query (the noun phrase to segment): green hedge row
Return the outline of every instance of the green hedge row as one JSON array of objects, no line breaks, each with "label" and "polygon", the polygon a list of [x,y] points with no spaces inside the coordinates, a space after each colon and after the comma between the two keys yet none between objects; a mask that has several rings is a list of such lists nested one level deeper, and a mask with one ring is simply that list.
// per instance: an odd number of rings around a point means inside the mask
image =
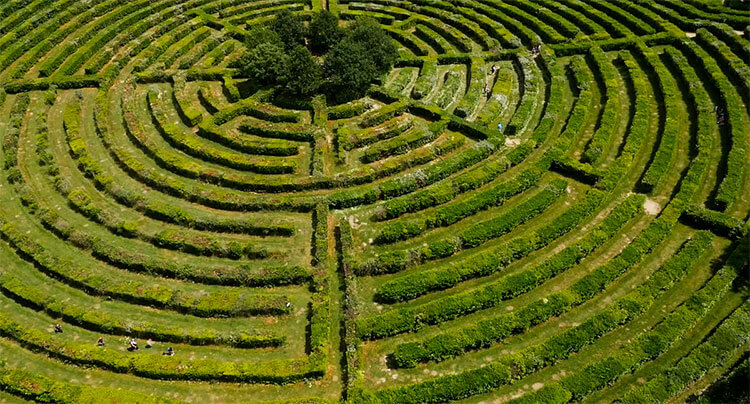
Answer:
[{"label": "green hedge row", "polygon": [[[172,29],[154,41],[150,42],[149,45],[134,58],[133,72],[138,73],[146,71],[158,58],[162,56],[171,48],[173,44],[178,43],[184,38],[203,26],[205,23],[201,18],[195,18],[189,21],[183,21]],[[170,66],[161,66],[162,70]]]},{"label": "green hedge row", "polygon": [[266,121],[278,123],[295,123],[300,122],[301,116],[299,112],[279,108],[268,104],[262,103],[252,98],[247,98],[225,109],[218,111],[213,117],[213,124],[218,125],[222,125],[240,116],[245,115],[254,117]]},{"label": "green hedge row", "polygon": [[536,111],[540,103],[537,96],[541,90],[540,85],[545,84],[534,59],[523,56],[519,56],[514,61],[517,71],[520,72],[519,77],[520,86],[523,86],[522,93],[522,99],[512,117],[504,132],[510,136],[522,135],[524,131],[528,126]]},{"label": "green hedge row", "polygon": [[628,29],[633,33],[640,36],[655,34],[657,32],[654,26],[643,20],[639,16],[631,14],[622,10],[619,4],[615,6],[613,3],[607,1],[595,0],[596,7],[598,11],[617,21],[622,26]]},{"label": "green hedge row", "polygon": [[[456,263],[447,266],[421,271],[417,274],[411,274],[384,283],[376,292],[376,298],[389,302],[403,301],[418,297],[430,291],[447,289],[454,286],[460,282],[473,278],[490,274],[502,270],[511,263],[527,255],[532,251],[537,250],[547,245],[555,239],[570,231],[585,218],[592,214],[603,199],[604,194],[596,190],[591,190],[582,201],[553,220],[546,225],[527,234],[513,239],[489,253],[472,257],[468,262]],[[622,217],[628,212],[637,210],[636,202],[629,201],[613,214],[613,221]],[[616,227],[608,224],[607,229]]]},{"label": "green hedge row", "polygon": [[[185,184],[174,178],[165,177],[148,169],[125,148],[118,145],[109,130],[106,117],[109,110],[105,91],[97,95],[95,113],[98,134],[120,167],[131,176],[148,185],[165,193],[191,201],[226,210],[258,210],[262,209],[279,210],[309,211],[321,197],[310,196],[304,197],[291,196],[287,197],[267,197],[229,192],[205,187],[199,184]],[[420,176],[403,176],[391,179],[379,184],[333,192],[326,197],[331,207],[342,208],[363,204],[372,203],[380,198],[402,195],[445,178],[455,172],[484,159],[497,149],[501,140],[490,138],[458,153],[452,158],[443,160],[438,164],[429,165],[420,169]],[[316,186],[333,186],[365,182],[373,180],[379,175],[390,175],[394,171],[360,170],[356,178],[352,179],[348,177],[322,182],[305,178],[302,182]],[[456,142],[450,138],[445,139],[450,140],[448,149],[442,148],[435,148],[433,155],[455,148]],[[148,141],[144,134],[140,133],[140,138],[132,138],[136,141]],[[132,122],[135,129],[139,129],[138,122]],[[403,166],[409,161],[398,163]]]},{"label": "green hedge row", "polygon": [[418,67],[402,67],[397,70],[396,77],[392,80],[386,85],[386,91],[390,92],[394,94],[398,94],[405,93],[405,89],[410,85],[414,78],[414,74],[419,72]]},{"label": "green hedge row", "polygon": [[[605,387],[622,375],[633,371],[643,363],[654,359],[663,353],[684,334],[692,329],[695,325],[726,293],[737,274],[725,269],[718,273],[684,303],[671,312],[666,318],[654,327],[629,340],[627,344],[620,346],[610,355],[549,386],[553,390],[563,389],[567,398],[559,401],[543,401],[538,393],[530,394],[513,403],[541,402],[546,403],[564,403],[570,400],[580,400],[595,391]],[[710,245],[711,237],[700,233],[696,237],[683,246],[681,250],[654,273],[655,281],[650,280],[620,301],[638,307],[641,313],[649,308],[657,297],[685,276],[686,272],[701,255],[702,251]]]},{"label": "green hedge row", "polygon": [[[750,360],[746,357],[738,362],[735,366],[724,374],[721,379],[717,380],[706,389],[699,393],[695,402],[699,404],[706,404],[727,402],[725,403],[748,401],[750,395],[745,388],[747,379],[750,379]],[[695,398],[696,394],[692,394],[691,398]]]},{"label": "green hedge row", "polygon": [[[698,59],[705,70],[711,78],[710,80],[718,89],[726,108],[727,120],[731,135],[731,148],[728,153],[727,160],[726,175],[722,179],[715,197],[715,201],[722,210],[732,205],[742,192],[746,152],[748,146],[747,139],[747,134],[750,128],[743,116],[747,117],[747,105],[743,110],[743,100],[746,105],[750,103],[750,68],[746,63],[733,53],[729,47],[720,41],[706,29],[698,29],[695,43],[691,41],[685,48],[689,50],[689,55]],[[697,46],[696,42],[708,50],[707,52]],[[737,83],[735,89],[730,81]]]},{"label": "green hedge row", "polygon": [[[94,255],[116,266],[139,272],[146,272],[209,283],[229,285],[272,286],[300,282],[309,278],[309,273],[301,267],[272,266],[258,268],[256,264],[197,266],[177,262],[167,257],[124,249],[103,239],[76,231],[73,226],[60,216],[55,210],[44,208],[38,212],[43,223],[61,236],[75,241],[79,247],[91,250]],[[46,132],[38,137],[37,150],[43,163],[56,186],[76,209],[94,220],[103,224],[112,232],[127,237],[138,236],[156,245],[174,249],[181,249],[194,254],[215,254],[232,258],[239,258],[246,256],[253,258],[261,258],[267,256],[267,252],[250,244],[244,245],[234,242],[223,245],[212,240],[201,237],[194,239],[173,230],[167,230],[154,234],[145,234],[139,231],[137,222],[120,221],[117,214],[110,215],[91,203],[91,198],[82,190],[68,188],[59,174],[59,170],[46,151]],[[83,140],[77,136],[77,117],[79,110],[77,104],[70,104],[66,110],[64,123],[74,157],[81,161],[86,155]],[[291,236],[294,230],[291,226],[284,235]],[[269,234],[269,228],[264,232],[255,234]],[[254,233],[263,229],[255,228]]]},{"label": "green hedge row", "polygon": [[[165,110],[164,105],[165,101],[160,99],[160,93],[149,91],[148,96],[148,107],[154,125],[162,136],[173,146],[189,154],[205,160],[225,165],[229,167],[241,170],[246,170],[262,174],[292,174],[297,168],[295,161],[285,161],[278,158],[260,157],[249,157],[241,153],[226,151],[216,148],[188,134],[176,124],[172,123]],[[241,186],[259,180],[249,176],[243,181],[238,177],[236,182]],[[225,175],[223,181],[232,181],[233,176]]]},{"label": "green hedge row", "polygon": [[[106,240],[73,230],[73,226],[60,216],[57,211],[45,207],[36,211],[43,224],[61,236],[75,241],[81,248],[90,249],[94,255],[116,266],[135,271],[144,272],[214,284],[254,286],[270,286],[299,283],[309,278],[309,272],[300,267],[272,266],[258,268],[256,264],[205,266],[196,266],[184,263],[179,263],[171,258],[122,248],[110,243]],[[157,240],[162,236],[169,237],[165,240],[171,244],[175,231],[165,231],[154,236],[141,234],[138,230],[138,223],[120,220],[117,214],[107,215],[94,206],[89,207],[88,196],[82,193],[80,198],[69,199],[73,203],[80,199],[79,209],[107,226],[113,233],[127,237],[143,236],[148,240]],[[36,149],[40,163],[51,177],[54,184],[64,194],[70,194],[69,187],[60,176],[60,170],[47,150],[48,146],[47,132],[38,133]],[[264,229],[257,221],[253,219],[253,225],[244,231],[261,235],[274,234],[288,236],[293,235],[295,227],[286,225]],[[237,243],[231,243],[222,247],[217,245],[210,248],[220,251],[220,255],[239,257],[247,254],[243,246]],[[79,143],[74,156],[84,167],[84,173],[90,173],[89,164],[94,164],[85,151],[85,143]],[[177,215],[182,219],[183,225],[188,225],[190,217],[178,208],[169,206],[171,215],[165,219]],[[101,174],[96,174],[94,178],[97,184],[107,184],[102,187],[110,186],[112,182],[103,181]],[[66,128],[70,129],[72,125],[77,125],[77,121],[68,117],[64,119]],[[154,213],[153,207],[167,205],[153,203],[149,205],[145,201],[135,206],[149,206]],[[252,255],[260,252],[251,247],[247,252]],[[37,114],[36,118],[46,120],[46,114]],[[67,140],[82,140],[76,134]],[[46,126],[46,122],[39,122],[38,127],[42,128]],[[242,225],[237,225],[235,231],[243,231]],[[75,131],[67,131],[67,135],[72,135]],[[199,247],[195,251],[202,251],[204,247]],[[213,227],[226,230],[221,226]],[[191,226],[198,229],[203,226]],[[37,201],[31,201],[35,206]]]},{"label": "green hedge row", "polygon": [[96,25],[92,27],[85,35],[76,38],[77,46],[73,47],[74,52],[57,71],[56,75],[73,75],[89,60],[116,37],[120,32],[152,15],[157,14],[168,6],[167,2],[150,6],[150,2],[142,1],[140,2],[133,2],[119,8],[114,12],[96,21]]},{"label": "green hedge row", "polygon": [[408,105],[408,101],[398,101],[380,108],[366,112],[361,118],[359,124],[362,129],[379,125],[397,116],[401,115],[407,111]]},{"label": "green hedge row", "polygon": [[383,25],[391,25],[395,22],[395,18],[388,14],[383,13],[376,11],[368,10],[364,11],[349,9],[348,11],[342,12],[339,15],[341,19],[346,20],[354,20],[358,18],[371,18],[375,20],[379,23]]},{"label": "green hedge row", "polygon": [[[650,191],[659,184],[669,168],[673,157],[678,133],[678,115],[677,102],[680,93],[670,80],[659,80],[657,97],[662,100],[666,114],[659,144],[656,153],[653,158],[641,181]],[[646,61],[655,74],[661,77],[666,77],[669,73],[653,51],[649,50],[639,57]],[[675,49],[667,48],[666,55],[671,63],[681,63],[681,55]],[[678,65],[671,66],[679,69]]]},{"label": "green hedge row", "polygon": [[551,158],[552,162],[551,168],[557,171],[573,178],[583,183],[591,185],[596,185],[603,176],[602,170],[591,166],[589,163],[582,163],[577,159],[566,154],[565,151],[558,149],[553,149],[547,152],[547,157]]},{"label": "green hedge row", "polygon": [[579,56],[574,56],[569,67],[572,71],[574,76],[574,83],[577,93],[577,98],[568,119],[564,130],[555,140],[555,146],[559,149],[564,151],[568,150],[578,132],[582,130],[583,126],[586,122],[594,104],[594,98],[590,84],[593,79],[585,62],[583,57]]},{"label": "green hedge row", "polygon": [[482,91],[484,86],[487,81],[487,72],[488,68],[484,65],[482,60],[478,58],[473,58],[469,69],[470,77],[468,81],[468,90],[455,109],[454,114],[462,118],[466,119],[472,116],[481,103],[480,101],[484,96]]},{"label": "green hedge row", "polygon": [[[120,31],[112,41],[108,42],[110,45],[100,50],[84,64],[84,71],[88,74],[95,74],[101,71],[104,66],[111,62],[116,66],[121,68],[130,62],[130,58],[135,56],[148,46],[151,42],[138,40],[146,31],[150,30],[154,33],[154,37],[158,37],[174,28],[177,24],[182,22],[175,17],[177,10],[165,3],[167,8],[160,11],[152,13],[150,18],[141,20],[137,23],[127,25],[125,29]],[[114,56],[119,49],[127,49],[129,57],[125,57],[112,60]]]},{"label": "green hedge row", "polygon": [[430,142],[439,136],[443,132],[439,131],[434,131],[430,128],[426,128],[421,126],[414,126],[400,135],[380,142],[365,149],[360,158],[361,163],[370,163],[393,156],[406,153],[411,150],[421,146]]},{"label": "green hedge row", "polygon": [[589,51],[590,58],[597,71],[597,75],[600,83],[603,83],[603,90],[606,101],[599,122],[599,127],[592,136],[583,155],[584,160],[593,164],[600,162],[600,160],[609,149],[614,135],[618,128],[620,105],[620,101],[619,92],[620,84],[617,79],[618,74],[612,62],[604,52],[599,47],[593,46]]},{"label": "green hedge row", "polygon": [[380,221],[397,218],[407,213],[412,213],[449,202],[455,199],[459,194],[476,189],[491,181],[510,167],[521,163],[532,150],[531,142],[524,142],[506,155],[499,158],[490,160],[450,179],[445,182],[434,185],[403,196],[388,200],[376,209],[373,220]]},{"label": "green hedge row", "polygon": [[79,76],[61,77],[30,79],[21,79],[10,82],[5,85],[5,91],[10,94],[33,91],[40,91],[47,90],[51,88],[55,88],[63,90],[68,89],[74,89],[90,87],[99,87],[102,80],[100,76],[95,75],[93,76]]},{"label": "green hedge row", "polygon": [[678,63],[679,68],[673,72],[677,80],[683,83],[689,91],[684,96],[689,104],[695,107],[696,121],[696,141],[695,148],[697,155],[693,157],[688,168],[688,172],[683,176],[678,194],[674,196],[673,200],[677,199],[683,209],[689,206],[692,196],[702,184],[703,177],[708,168],[709,160],[709,154],[715,140],[712,131],[712,127],[715,123],[715,118],[712,112],[710,97],[706,90],[703,86],[689,86],[689,83],[696,83],[701,81],[697,73],[685,57],[677,52],[667,49],[668,60],[672,60]]},{"label": "green hedge row", "polygon": [[[178,113],[185,124],[191,127],[196,126],[203,118],[201,111],[193,103],[186,91],[186,75],[181,73],[173,77],[173,84],[172,99]],[[151,98],[150,93],[149,91],[149,98]]]},{"label": "green hedge row", "polygon": [[127,281],[92,268],[86,267],[55,255],[4,219],[0,217],[0,231],[10,244],[24,254],[45,272],[92,294],[114,297],[127,301],[156,306],[204,317],[221,316],[264,315],[283,315],[291,311],[285,305],[288,299],[282,295],[240,293],[236,290],[226,290],[221,293],[201,296],[166,287],[167,285],[131,278]]},{"label": "green hedge row", "polygon": [[[649,123],[652,112],[656,106],[656,102],[650,91],[651,87],[640,66],[633,56],[630,51],[621,51],[620,56],[628,73],[624,78],[630,80],[635,92],[635,109],[631,124],[621,153],[603,174],[597,184],[598,188],[611,190],[619,186],[627,175],[633,162],[636,158],[648,136],[650,136]],[[643,54],[648,49],[642,41],[635,45],[635,52]]]},{"label": "green hedge row", "polygon": [[455,101],[460,88],[462,86],[464,79],[461,74],[453,70],[446,73],[442,84],[435,97],[431,102],[443,109],[448,108]]},{"label": "green hedge row", "polygon": [[209,53],[219,47],[229,39],[229,35],[223,36],[225,35],[220,36],[210,35],[207,39],[203,41],[178,60],[177,68],[183,70],[189,69],[194,66]]},{"label": "green hedge row", "polygon": [[88,344],[63,341],[48,332],[30,328],[18,323],[7,317],[4,313],[0,313],[0,334],[17,341],[30,348],[47,353],[52,356],[74,364],[94,366],[118,373],[130,373],[137,376],[155,379],[180,380],[203,380],[256,383],[286,384],[310,378],[316,378],[322,376],[325,370],[320,367],[317,356],[313,355],[305,359],[284,359],[259,362],[254,360],[236,361],[223,361],[207,358],[193,358],[148,354],[135,354],[105,347],[99,347]]},{"label": "green hedge row", "polygon": [[[419,7],[419,16],[414,22],[425,26],[436,34],[439,41],[447,42],[460,53],[467,53],[471,51],[470,42],[468,38],[452,24],[447,23],[437,16],[440,10],[434,9],[432,13],[425,7]],[[450,17],[449,13],[444,16]],[[434,18],[429,18],[431,16]]]},{"label": "green hedge row", "polygon": [[[490,16],[495,19],[499,13],[504,17],[498,20],[510,30],[519,35],[524,43],[534,45],[540,42],[538,37],[540,37],[547,43],[558,43],[563,42],[567,39],[551,27],[543,22],[533,14],[531,14],[512,5],[498,0],[480,0],[481,4],[495,10]],[[509,21],[514,21],[509,26],[505,23]],[[462,4],[469,1],[463,0]]]},{"label": "green hedge row", "polygon": [[0,363],[0,388],[13,395],[38,402],[50,402],[63,404],[179,404],[181,401],[165,397],[156,396],[135,391],[109,387],[94,387],[87,385],[79,385],[61,381],[56,381],[40,375],[24,370],[13,368]]},{"label": "green hedge row", "polygon": [[732,239],[738,239],[744,236],[747,230],[743,221],[726,214],[708,209],[695,205],[691,205],[683,211],[681,218],[682,221],[692,226],[709,230],[718,235]]},{"label": "green hedge row", "polygon": [[[244,190],[277,192],[318,188],[326,184],[306,177],[291,178],[280,176],[271,177],[266,175],[241,173],[227,171],[221,172],[213,169],[188,158],[168,147],[162,147],[157,143],[139,120],[135,110],[137,106],[135,101],[126,96],[124,115],[126,126],[126,135],[145,153],[152,158],[161,166],[172,172],[194,179],[198,179],[228,187]],[[274,142],[250,140],[240,134],[226,131],[219,128],[212,124],[211,119],[205,119],[199,125],[199,134],[213,140],[220,139],[226,143],[235,142],[235,148],[248,152],[256,151],[260,154],[270,154],[283,155],[290,152],[295,153],[298,148],[290,142],[279,140]]]},{"label": "green hedge row", "polygon": [[677,13],[688,18],[712,21],[719,21],[727,24],[738,30],[744,29],[748,25],[747,16],[739,15],[731,13],[726,13],[706,12],[701,10],[686,2],[677,0],[664,0],[659,2],[665,4],[666,4]]},{"label": "green hedge row", "polygon": [[200,65],[196,67],[210,68],[217,65],[236,50],[236,42],[232,41],[226,41],[215,47],[209,52],[205,56],[200,62]]},{"label": "green hedge row", "polygon": [[[0,69],[4,71],[12,64],[18,60],[19,64],[12,70],[7,70],[12,78],[21,78],[27,69],[36,64],[41,56],[50,50],[65,37],[75,31],[77,26],[73,23],[62,29],[71,19],[82,14],[85,10],[98,4],[102,0],[98,0],[89,4],[61,4],[61,8],[55,10],[54,16],[49,13],[41,13],[38,20],[32,19],[21,25],[15,32],[11,32],[4,36],[3,50],[0,54]],[[24,38],[23,42],[20,38]]]},{"label": "green hedge row", "polygon": [[[612,259],[572,285],[569,292],[576,298],[571,300],[571,304],[576,304],[589,299],[601,291],[616,278],[640,261],[649,253],[665,238],[670,234],[677,220],[678,212],[668,207],[670,211],[665,213],[650,224],[648,228],[627,246],[622,252]],[[380,338],[420,327],[425,324],[432,324],[447,320],[463,314],[464,309],[451,312],[433,303],[439,309],[428,315],[423,310],[418,318],[405,315],[399,311],[394,311],[378,316],[367,318],[361,320],[361,330],[363,338]],[[478,309],[475,305],[469,305],[470,308]]]},{"label": "green hedge row", "polygon": [[535,15],[542,21],[561,34],[568,38],[574,38],[580,33],[580,29],[573,23],[564,17],[544,7],[540,7],[536,4],[530,1],[508,0],[507,3],[512,5],[517,8],[524,11],[529,14]]},{"label": "green hedge row", "polygon": [[67,198],[68,202],[75,210],[97,223],[101,224],[115,234],[119,234],[128,237],[138,237],[158,247],[162,247],[195,255],[214,256],[236,259],[244,258],[259,259],[268,257],[268,251],[262,247],[256,247],[255,243],[223,242],[215,237],[187,233],[183,230],[166,229],[152,234],[141,231],[137,222],[128,222],[120,220],[115,212],[102,208],[95,203],[85,189],[78,187],[67,192],[63,186],[57,186],[58,190]]},{"label": "green hedge row", "polygon": [[375,242],[379,244],[389,244],[419,236],[430,229],[448,226],[488,208],[502,204],[513,196],[523,192],[536,184],[545,172],[544,167],[531,167],[510,180],[493,186],[467,198],[443,205],[434,211],[414,219],[408,218],[401,219],[390,222],[379,231],[375,238]]},{"label": "green hedge row", "polygon": [[[40,77],[50,77],[66,59],[76,51],[81,49],[81,44],[87,43],[96,34],[100,32],[101,27],[105,27],[113,24],[119,19],[147,3],[142,0],[130,3],[126,6],[109,1],[105,1],[90,8],[85,12],[79,15],[75,25],[78,27],[88,27],[81,35],[76,37],[76,41],[61,41],[57,42],[50,56],[46,58],[38,66],[39,73]],[[65,72],[62,74],[70,74],[74,72]]]},{"label": "green hedge row", "polygon": [[532,138],[538,144],[543,143],[550,135],[556,124],[560,118],[562,109],[564,105],[563,99],[564,95],[564,90],[568,85],[565,76],[564,67],[557,60],[553,52],[549,49],[543,48],[538,58],[541,60],[541,64],[549,82],[549,96],[546,102],[545,110],[532,134]]},{"label": "green hedge row", "polygon": [[633,388],[623,398],[623,403],[627,404],[654,401],[664,401],[678,394],[706,374],[709,370],[724,365],[730,354],[739,349],[746,343],[750,334],[750,307],[745,303],[725,320],[721,324],[714,333],[664,374],[658,375],[643,386]]},{"label": "green hedge row", "polygon": [[9,183],[13,184],[21,180],[21,173],[18,167],[18,158],[17,154],[19,137],[22,125],[30,102],[30,98],[29,94],[25,93],[15,97],[10,114],[10,118],[3,141],[3,167],[7,173],[6,176]]},{"label": "green hedge row", "polygon": [[510,66],[500,65],[492,81],[488,84],[491,88],[491,92],[488,97],[485,104],[478,114],[474,122],[492,128],[496,127],[505,110],[510,106],[511,98],[513,91],[512,87],[515,73]]},{"label": "green hedge row", "polygon": [[350,150],[368,145],[375,142],[388,139],[399,135],[411,128],[414,124],[414,119],[407,115],[400,115],[373,127],[371,127],[352,133],[348,127],[343,126],[338,129],[340,146],[345,150]]},{"label": "green hedge row", "polygon": [[410,34],[399,29],[394,28],[389,26],[380,26],[385,30],[387,34],[416,56],[427,56],[429,52],[427,49],[417,42],[414,39]]},{"label": "green hedge row", "polygon": [[412,90],[412,98],[419,100],[430,94],[433,90],[437,82],[438,76],[438,66],[436,61],[429,60],[424,62],[417,80]]},{"label": "green hedge row", "polygon": [[[440,377],[423,382],[371,392],[361,391],[361,402],[372,403],[433,403],[460,399],[494,390],[500,386],[505,385],[568,357],[572,354],[591,344],[603,335],[626,323],[641,313],[653,302],[653,298],[643,295],[638,291],[634,291],[619,300],[613,305],[595,315],[581,324],[549,338],[543,342],[506,356],[485,366],[453,375]],[[569,301],[586,300],[584,296],[569,292],[561,292],[553,299],[547,299],[554,304]],[[710,302],[712,298],[716,298],[715,294],[707,293],[706,301]]]},{"label": "green hedge row", "polygon": [[[51,17],[47,13],[40,13],[36,15],[38,11],[45,9],[50,9],[53,2],[52,0],[44,0],[31,3],[19,0],[5,2],[0,8],[0,20],[4,21],[0,29],[0,34],[4,34],[18,30],[25,20],[34,19],[38,24],[42,16],[46,14],[47,18]],[[35,15],[31,18],[28,18],[28,15]],[[59,5],[65,5],[65,2],[63,2]]]},{"label": "green hedge row", "polygon": [[[747,39],[738,34],[730,27],[725,24],[719,23],[712,23],[704,26],[704,28],[711,32],[721,44],[727,45],[734,55],[728,54],[725,56],[732,60],[732,64],[736,64],[737,58],[741,61],[750,59],[750,43],[748,43]],[[738,70],[743,68],[738,66]],[[745,96],[742,93],[741,96]]]},{"label": "green hedge row", "polygon": [[370,110],[374,106],[371,102],[365,99],[359,99],[348,103],[333,106],[328,108],[328,119],[333,120],[346,119],[361,115]]},{"label": "green hedge row", "polygon": [[[175,205],[152,199],[147,195],[137,193],[120,183],[113,177],[104,172],[96,159],[92,158],[84,148],[85,144],[82,140],[77,142],[78,146],[77,151],[74,156],[78,161],[79,166],[86,176],[92,178],[97,186],[105,191],[120,203],[137,210],[152,218],[200,230],[239,233],[266,236],[292,236],[297,231],[292,223],[278,223],[258,217],[250,219],[227,216],[220,217],[213,214],[209,215],[202,212],[192,212]],[[106,101],[106,91],[100,91],[97,96],[96,123],[98,133],[120,164],[127,172],[136,173],[132,168],[137,166],[137,160],[130,158],[111,143],[108,127],[104,120],[105,110],[103,105]],[[154,176],[152,181],[145,181],[150,185],[163,190]],[[263,204],[255,209],[271,209],[278,204]],[[177,195],[188,200],[192,200],[196,195],[187,193]],[[246,205],[243,210],[248,209]]]},{"label": "green hedge row", "polygon": [[286,340],[285,336],[274,335],[270,333],[262,333],[252,330],[235,330],[229,333],[218,332],[204,327],[178,326],[149,321],[131,321],[106,310],[96,310],[78,305],[72,300],[66,298],[62,299],[29,285],[11,273],[0,273],[0,287],[4,294],[24,305],[43,311],[51,316],[63,319],[69,323],[93,330],[111,334],[130,335],[140,338],[153,338],[160,341],[204,345],[215,344],[246,348],[275,347],[281,346]]},{"label": "green hedge row", "polygon": [[[452,158],[443,160],[435,164],[420,168],[419,175],[413,175],[397,178],[390,179],[380,184],[378,188],[379,194],[384,198],[390,198],[406,194],[441,180],[463,169],[474,165],[481,161],[486,159],[498,149],[499,142],[491,140],[484,142],[480,142],[462,151]],[[338,207],[344,206],[339,204],[332,205]]]},{"label": "green hedge row", "polygon": [[456,8],[452,5],[448,6],[449,3],[442,3],[430,1],[423,1],[419,0],[413,2],[420,5],[419,14],[432,17],[439,20],[445,24],[441,28],[453,27],[467,39],[460,38],[463,45],[455,45],[460,52],[470,53],[471,51],[469,39],[480,46],[483,51],[489,50],[492,46],[497,44],[497,40],[492,38],[489,33],[484,31],[482,27],[473,20],[464,17],[463,13],[457,12]]},{"label": "green hedge row", "polygon": [[438,54],[444,54],[448,50],[452,50],[450,44],[441,36],[436,32],[427,26],[423,24],[416,24],[414,28],[414,35],[418,38],[422,40],[427,44]]},{"label": "green hedge row", "polygon": [[420,383],[384,389],[372,392],[362,391],[359,402],[384,404],[389,403],[409,404],[446,402],[456,400],[491,391],[501,386],[509,384],[523,377],[566,358],[595,341],[603,335],[629,320],[629,311],[623,307],[616,306],[601,312],[580,325],[552,337],[543,343],[526,348],[482,367],[448,376],[439,377]]},{"label": "green hedge row", "polygon": [[[399,309],[378,316],[362,319],[360,329],[364,338],[371,339],[381,338],[417,329],[425,325],[436,324],[453,319],[466,314],[494,306],[506,298],[525,291],[537,281],[533,271],[527,271],[521,274],[502,279],[483,288],[453,296],[438,299],[415,308]],[[591,195],[586,207],[561,216],[548,227],[542,228],[529,237],[519,237],[487,254],[471,258],[476,267],[458,268],[466,270],[466,275],[486,275],[506,266],[513,262],[546,245],[536,240],[552,240],[571,228],[594,212],[604,195],[595,190]],[[558,254],[536,268],[550,277],[576,264],[608,239],[600,228],[599,231],[583,242]],[[627,221],[635,203],[634,198],[618,210],[618,215],[605,224],[608,231],[616,231],[622,224],[617,221]],[[452,275],[447,270],[442,274],[438,271],[424,275],[429,279],[443,275],[448,278]],[[408,345],[405,349],[413,354],[415,345]],[[451,334],[447,333],[446,340],[451,340]],[[450,279],[446,279],[446,286],[450,286]],[[521,287],[517,292],[512,287]]]},{"label": "green hedge row", "polygon": [[[638,2],[634,2],[625,0],[617,0],[616,5],[629,14],[640,19],[645,23],[658,30],[662,31],[662,30],[675,35],[673,36],[676,38],[684,34],[677,26],[667,21],[658,14],[647,8],[641,6]],[[691,25],[686,31],[694,31],[694,26]]]},{"label": "green hedge row", "polygon": [[508,232],[530,219],[538,215],[552,205],[558,198],[566,193],[567,184],[566,180],[558,179],[544,186],[542,190],[527,200],[512,208],[506,213],[476,225],[460,234],[458,237],[461,242],[462,248],[474,248],[490,240]]},{"label": "green hedge row", "polygon": [[613,33],[612,35],[617,38],[630,36],[634,34],[628,28],[609,15],[590,5],[586,2],[575,0],[568,0],[563,4],[585,15],[591,20],[602,26],[606,30]]}]

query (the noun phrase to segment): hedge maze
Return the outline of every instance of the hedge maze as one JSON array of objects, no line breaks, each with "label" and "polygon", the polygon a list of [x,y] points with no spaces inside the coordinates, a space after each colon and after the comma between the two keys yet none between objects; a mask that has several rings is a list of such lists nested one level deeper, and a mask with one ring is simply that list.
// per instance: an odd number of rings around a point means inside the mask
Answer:
[{"label": "hedge maze", "polygon": [[[175,0],[5,0],[0,9],[0,402],[86,403],[435,403],[702,402],[742,392],[750,348],[749,274],[750,238],[750,7],[742,0]],[[337,14],[341,25],[363,16],[375,19],[400,47],[397,65],[361,98],[337,106],[323,96],[296,100],[246,79],[238,68],[250,27],[271,21],[283,9],[308,20],[321,9]],[[131,337],[140,349],[127,350]]]}]

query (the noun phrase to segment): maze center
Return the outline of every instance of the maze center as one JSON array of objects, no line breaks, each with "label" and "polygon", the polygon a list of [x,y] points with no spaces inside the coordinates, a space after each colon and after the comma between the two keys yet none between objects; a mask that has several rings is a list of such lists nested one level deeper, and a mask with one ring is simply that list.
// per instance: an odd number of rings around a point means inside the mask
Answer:
[{"label": "maze center", "polygon": [[[0,10],[0,403],[35,402],[84,403],[568,403],[737,402],[750,399],[746,384],[750,347],[750,237],[750,3],[740,0],[4,0]],[[355,100],[338,104],[325,95],[291,96],[283,86],[258,84],[241,66],[254,28],[289,12],[308,26],[319,12],[332,12],[342,30],[360,18],[374,19],[399,49],[395,65]]]}]

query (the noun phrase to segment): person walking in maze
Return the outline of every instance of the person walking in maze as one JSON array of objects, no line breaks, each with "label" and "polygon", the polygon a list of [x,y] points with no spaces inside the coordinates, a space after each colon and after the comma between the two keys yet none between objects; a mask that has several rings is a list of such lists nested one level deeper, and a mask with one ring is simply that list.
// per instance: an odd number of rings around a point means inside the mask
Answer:
[{"label": "person walking in maze", "polygon": [[100,347],[105,345],[103,338],[103,337],[99,337],[97,341],[96,345]]},{"label": "person walking in maze", "polygon": [[63,331],[62,327],[58,322],[54,327],[54,332],[57,333],[62,333]]}]

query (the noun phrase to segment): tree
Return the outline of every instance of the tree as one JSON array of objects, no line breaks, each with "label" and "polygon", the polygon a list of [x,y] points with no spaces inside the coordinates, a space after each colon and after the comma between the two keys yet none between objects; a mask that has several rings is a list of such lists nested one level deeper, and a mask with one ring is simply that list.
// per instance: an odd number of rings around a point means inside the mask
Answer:
[{"label": "tree", "polygon": [[369,49],[361,42],[345,39],[334,46],[327,55],[324,65],[324,71],[329,80],[330,89],[333,93],[334,98],[342,101],[358,97],[379,74]]},{"label": "tree", "polygon": [[268,43],[262,43],[254,48],[249,50],[243,59],[242,65],[242,69],[246,75],[257,80],[263,84],[278,84],[285,83],[288,77],[289,57],[279,45]]},{"label": "tree", "polygon": [[338,25],[338,17],[329,11],[323,11],[314,15],[308,27],[308,34],[310,46],[313,51],[321,53],[327,51],[334,45],[340,41],[343,36],[343,32]]},{"label": "tree", "polygon": [[283,46],[282,40],[277,32],[262,24],[253,25],[249,31],[245,41],[245,45],[248,50],[253,49],[262,43],[271,43],[279,46]]},{"label": "tree", "polygon": [[286,50],[291,50],[300,45],[304,45],[306,29],[301,20],[298,16],[291,13],[288,9],[284,9],[276,15],[276,17],[270,24],[271,29],[277,33],[283,43]]},{"label": "tree", "polygon": [[364,45],[372,59],[379,73],[382,74],[390,70],[398,56],[397,49],[391,37],[380,27],[376,21],[370,18],[359,18],[349,28],[347,36],[345,40],[358,42]]},{"label": "tree", "polygon": [[298,46],[289,53],[289,81],[286,88],[292,93],[299,95],[309,95],[315,93],[322,84],[322,79],[323,73],[320,66],[313,58],[309,50],[303,46]]}]

